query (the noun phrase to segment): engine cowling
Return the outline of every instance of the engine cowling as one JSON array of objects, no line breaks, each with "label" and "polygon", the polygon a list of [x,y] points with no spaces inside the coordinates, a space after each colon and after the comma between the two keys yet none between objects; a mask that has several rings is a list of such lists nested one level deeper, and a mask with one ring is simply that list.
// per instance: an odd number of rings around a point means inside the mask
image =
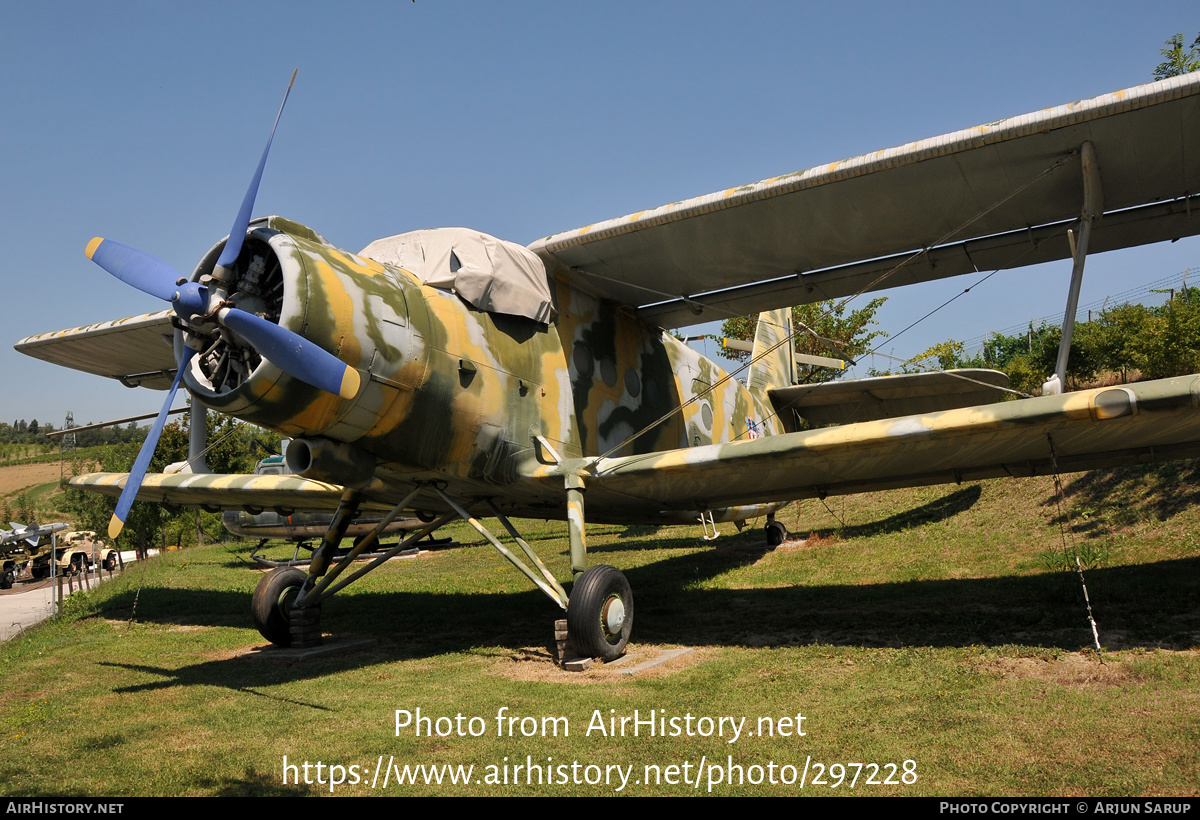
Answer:
[{"label": "engine cowling", "polygon": [[176,330],[177,354],[185,343],[196,349],[184,378],[187,387],[203,405],[290,436],[323,436],[351,442],[373,428],[383,408],[378,384],[371,381],[371,373],[387,378],[413,364],[414,348],[404,289],[411,286],[402,274],[329,245],[314,231],[276,216],[251,222],[243,247],[227,281],[218,284],[211,279],[225,240],[210,249],[192,274],[191,280],[225,289],[229,304],[286,328],[338,357],[363,375],[357,395],[346,400],[293,378],[264,358],[232,330],[198,318]]}]

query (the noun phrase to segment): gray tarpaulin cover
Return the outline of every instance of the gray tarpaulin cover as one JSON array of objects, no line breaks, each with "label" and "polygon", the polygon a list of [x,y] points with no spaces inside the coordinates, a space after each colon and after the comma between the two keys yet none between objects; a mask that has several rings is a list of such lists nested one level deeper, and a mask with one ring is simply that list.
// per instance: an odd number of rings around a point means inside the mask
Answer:
[{"label": "gray tarpaulin cover", "polygon": [[361,251],[358,255],[410,271],[425,284],[439,288],[452,289],[473,306],[485,311],[524,316],[546,324],[553,319],[554,313],[547,275],[542,261],[533,253],[522,246],[465,228],[443,228],[415,231],[376,240]]}]

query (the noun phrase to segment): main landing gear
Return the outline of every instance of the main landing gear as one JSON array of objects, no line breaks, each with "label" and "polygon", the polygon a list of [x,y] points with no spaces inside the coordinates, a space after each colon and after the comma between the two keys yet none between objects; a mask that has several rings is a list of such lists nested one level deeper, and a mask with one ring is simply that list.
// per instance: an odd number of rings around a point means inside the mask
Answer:
[{"label": "main landing gear", "polygon": [[291,645],[290,625],[292,609],[306,578],[306,572],[290,567],[273,569],[263,576],[254,593],[251,605],[255,626],[266,639],[277,645],[286,647]]},{"label": "main landing gear", "polygon": [[775,519],[774,514],[770,512],[765,528],[765,534],[767,545],[772,550],[784,543],[788,538],[789,533],[785,525],[781,522]]},{"label": "main landing gear", "polygon": [[633,620],[633,599],[630,585],[624,575],[613,566],[597,565],[588,569],[576,580],[568,603],[567,614],[568,632],[577,651],[583,656],[598,658],[606,662],[614,660],[622,654],[628,642]]},{"label": "main landing gear", "polygon": [[579,478],[571,478],[567,487],[571,567],[576,579],[570,596],[495,504],[483,499],[524,555],[525,560],[503,544],[466,510],[480,499],[462,506],[439,488],[431,487],[453,511],[438,517],[342,581],[334,583],[356,558],[376,545],[380,534],[402,511],[411,505],[423,487],[415,489],[382,519],[347,555],[334,555],[362,499],[358,490],[347,490],[306,572],[292,567],[276,568],[264,575],[254,593],[252,607],[255,625],[266,640],[281,647],[307,647],[321,644],[320,605],[327,598],[451,520],[461,517],[567,614],[568,635],[579,654],[611,662],[624,653],[632,629],[634,605],[630,584],[620,571],[606,564],[587,568],[583,520],[583,486]]}]

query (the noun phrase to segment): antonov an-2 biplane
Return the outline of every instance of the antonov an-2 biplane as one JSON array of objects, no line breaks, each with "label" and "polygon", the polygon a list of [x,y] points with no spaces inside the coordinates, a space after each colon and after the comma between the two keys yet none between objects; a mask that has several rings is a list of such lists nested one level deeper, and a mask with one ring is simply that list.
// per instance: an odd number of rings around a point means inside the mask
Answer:
[{"label": "antonov an-2 biplane", "polygon": [[[962,274],[1074,258],[1069,317],[1086,254],[1200,233],[1200,74],[1190,74],[722,191],[542,238],[526,248],[465,229],[424,230],[378,240],[356,254],[337,249],[312,229],[280,217],[250,219],[266,150],[229,236],[217,242],[188,278],[139,251],[96,237],[86,254],[109,273],[172,304],[173,310],[25,339],[16,346],[27,355],[169,392],[165,409],[182,381],[198,403],[294,438],[287,457],[297,476],[144,475],[163,420],[160,416],[131,474],[92,474],[71,480],[75,487],[121,496],[111,529],[118,532],[133,498],[215,508],[336,511],[308,572],[275,570],[260,581],[252,605],[258,629],[274,644],[306,645],[320,640],[320,602],[379,563],[340,577],[371,539],[334,564],[332,552],[358,509],[385,509],[384,522],[411,510],[430,522],[395,549],[458,517],[466,518],[566,612],[570,634],[581,653],[609,659],[623,652],[633,620],[633,599],[627,579],[613,566],[587,566],[585,522],[741,522],[765,515],[769,544],[787,536],[774,513],[792,500],[869,490],[1187,457],[1200,453],[1200,375],[1077,392],[1000,402],[1003,380],[990,371],[820,386],[795,385],[787,306]],[[663,330],[754,311],[761,317],[745,386]],[[564,518],[569,522],[570,596],[518,534],[509,517]],[[521,559],[478,523],[481,516],[498,518],[528,560]],[[844,423],[801,430],[810,411],[819,424]]]}]

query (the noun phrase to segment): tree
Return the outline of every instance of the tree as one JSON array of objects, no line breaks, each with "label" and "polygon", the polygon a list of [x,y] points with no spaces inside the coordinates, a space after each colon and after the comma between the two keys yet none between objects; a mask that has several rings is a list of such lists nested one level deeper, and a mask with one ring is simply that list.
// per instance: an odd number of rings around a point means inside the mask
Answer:
[{"label": "tree", "polygon": [[[835,304],[832,300],[795,306],[792,310],[795,349],[797,353],[829,357],[843,355],[853,358],[868,352],[874,339],[887,337],[887,332],[871,329],[878,324],[874,316],[887,297],[877,297],[860,309],[846,313],[846,303]],[[722,336],[744,340],[753,340],[757,324],[757,316],[745,316],[727,320],[722,324]],[[836,377],[841,371],[802,365],[799,368],[802,381],[824,381]],[[726,355],[742,362],[751,355],[744,351],[727,351]],[[804,331],[804,326],[813,332]]]},{"label": "tree", "polygon": [[1142,333],[1128,342],[1136,362],[1144,377],[1153,379],[1174,377],[1194,373],[1200,365],[1200,298],[1176,298],[1170,300],[1165,305],[1150,312]]},{"label": "tree", "polygon": [[1188,49],[1184,50],[1182,33],[1176,33],[1164,43],[1168,48],[1161,49],[1161,54],[1167,59],[1162,63],[1154,69],[1154,80],[1160,80],[1200,70],[1200,34]]},{"label": "tree", "polygon": [[904,363],[904,368],[907,372],[909,366],[914,366],[918,371],[928,368],[931,362],[936,361],[937,369],[944,370],[962,367],[964,363],[963,356],[965,352],[965,345],[961,342],[954,340],[948,340],[934,345],[925,351]]},{"label": "tree", "polygon": [[[219,413],[209,412],[206,416],[208,449],[205,455],[206,466],[213,473],[253,473],[258,460],[266,453],[280,452],[280,436],[257,426],[239,421]],[[185,414],[181,418],[166,425],[157,449],[164,457],[163,465],[187,459],[190,424],[190,414]]]},{"label": "tree", "polygon": [[[208,469],[221,473],[252,473],[261,450],[278,451],[280,439],[276,434],[216,413],[208,413],[208,442],[213,446],[206,454]],[[142,550],[166,541],[186,545],[195,544],[197,511],[155,503],[138,501],[133,504],[118,542],[120,546]],[[80,528],[104,532],[115,507],[116,499],[67,488],[63,506]],[[160,472],[169,464],[186,460],[188,451],[188,415],[165,426],[150,465],[149,472]],[[108,472],[127,472],[131,467],[146,433],[145,428],[120,428],[126,440],[107,445],[99,455],[99,469]],[[224,535],[220,515],[200,512],[199,517],[207,538],[217,539]],[[72,466],[75,475],[94,470],[97,465],[77,463]]]}]

